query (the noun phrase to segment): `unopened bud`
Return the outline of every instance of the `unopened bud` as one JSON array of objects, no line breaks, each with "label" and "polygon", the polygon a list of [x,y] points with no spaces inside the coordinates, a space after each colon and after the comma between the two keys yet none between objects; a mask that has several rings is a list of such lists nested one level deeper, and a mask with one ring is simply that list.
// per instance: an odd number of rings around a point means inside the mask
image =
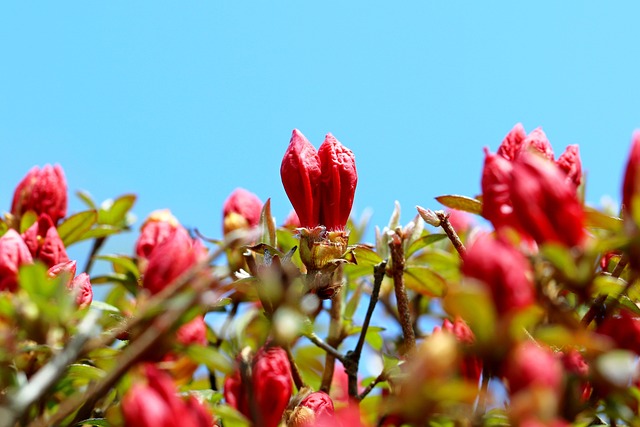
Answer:
[{"label": "unopened bud", "polygon": [[430,209],[426,209],[420,206],[416,206],[416,208],[421,218],[427,223],[435,227],[439,227],[441,222],[436,213]]}]

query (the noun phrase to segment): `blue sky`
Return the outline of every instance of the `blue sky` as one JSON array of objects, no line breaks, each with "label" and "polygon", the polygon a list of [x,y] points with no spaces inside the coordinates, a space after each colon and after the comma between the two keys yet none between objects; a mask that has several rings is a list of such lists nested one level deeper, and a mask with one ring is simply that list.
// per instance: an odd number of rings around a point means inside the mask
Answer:
[{"label": "blue sky", "polygon": [[[403,206],[403,223],[413,217],[415,204],[437,208],[433,197],[446,193],[478,194],[484,145],[494,150],[515,122],[522,122],[528,131],[542,125],[559,155],[567,144],[580,143],[584,168],[588,172],[587,199],[594,204],[607,194],[618,200],[622,171],[633,130],[640,127],[640,25],[640,3],[632,2],[458,2],[298,1],[264,2],[72,1],[63,3],[5,2],[0,5],[0,194],[8,211],[14,187],[31,166],[58,162],[65,168],[70,190],[87,189],[98,201],[132,191],[140,196],[135,210],[140,222],[151,210],[168,207],[186,226],[196,226],[208,236],[221,236],[221,204],[236,186],[246,187],[264,200],[271,196],[275,215],[282,220],[291,209],[279,178],[279,166],[293,128],[299,128],[317,147],[329,131],[355,152],[360,178],[354,206],[356,215],[373,208],[373,222],[384,226],[397,198]],[[133,237],[114,243],[113,251],[130,252]],[[72,196],[71,211],[83,206]]]}]

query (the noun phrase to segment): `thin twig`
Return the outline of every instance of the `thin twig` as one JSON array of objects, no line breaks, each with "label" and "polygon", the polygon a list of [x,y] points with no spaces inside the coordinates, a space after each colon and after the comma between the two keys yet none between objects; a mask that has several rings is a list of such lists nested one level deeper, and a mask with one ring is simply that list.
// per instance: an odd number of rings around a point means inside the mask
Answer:
[{"label": "thin twig", "polygon": [[387,372],[383,371],[372,381],[368,384],[366,388],[359,394],[356,397],[357,400],[360,401],[362,400],[374,389],[376,385],[387,380]]},{"label": "thin twig", "polygon": [[106,237],[100,237],[95,239],[94,239],[89,257],[87,259],[84,270],[88,274],[89,274],[95,260],[95,257],[106,241]]},{"label": "thin twig", "polygon": [[[342,316],[343,296],[343,292],[337,292],[331,299],[329,332],[327,338],[327,343],[334,348],[338,347],[342,340]],[[321,382],[320,390],[328,393],[330,392],[335,366],[335,358],[332,354],[327,353],[325,361],[324,371]],[[339,266],[335,271],[333,279],[335,281],[342,281],[342,266]]]},{"label": "thin twig", "polygon": [[292,373],[292,377],[297,390],[301,390],[306,385],[303,380],[294,358],[289,344],[285,348],[286,353],[290,363]]},{"label": "thin twig", "polygon": [[415,337],[412,325],[410,308],[407,294],[404,283],[404,274],[405,260],[402,246],[402,240],[399,235],[394,234],[389,244],[392,261],[391,268],[401,327],[403,332],[404,342],[400,350],[401,354],[406,354],[412,350],[415,346]]},{"label": "thin twig", "polygon": [[333,357],[339,360],[344,364],[346,363],[346,356],[341,353],[336,349],[325,342],[319,337],[314,333],[313,332],[303,335],[308,339],[314,344],[318,347],[322,349],[326,352],[333,355]]},{"label": "thin twig", "polygon": [[454,247],[462,258],[466,253],[466,249],[463,244],[456,232],[452,226],[449,220],[449,214],[441,211],[434,212],[440,221],[440,225],[443,229],[452,243]]}]

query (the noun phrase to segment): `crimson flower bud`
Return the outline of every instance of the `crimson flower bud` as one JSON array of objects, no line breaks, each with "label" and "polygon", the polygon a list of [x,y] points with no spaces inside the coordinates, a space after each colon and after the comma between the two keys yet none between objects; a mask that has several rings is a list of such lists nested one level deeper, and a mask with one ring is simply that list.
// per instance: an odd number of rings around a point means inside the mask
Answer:
[{"label": "crimson flower bud", "polygon": [[512,178],[509,187],[514,215],[517,219],[518,225],[539,244],[554,242],[571,247],[581,245],[586,237],[584,225],[585,220],[582,206],[576,195],[575,189],[556,165],[530,153],[523,153],[513,164]]},{"label": "crimson flower bud", "polygon": [[177,330],[176,337],[178,342],[184,345],[189,345],[194,344],[205,345],[207,344],[206,331],[206,325],[203,316],[196,316],[194,319],[183,325]]},{"label": "crimson flower bud", "polygon": [[474,278],[481,281],[489,288],[496,308],[499,313],[504,314],[514,310],[519,310],[533,304],[535,300],[534,288],[530,278],[532,273],[530,265],[526,257],[511,245],[500,239],[495,239],[489,235],[483,235],[478,237],[467,251],[463,260],[462,271],[465,276]]},{"label": "crimson flower bud", "polygon": [[34,259],[38,259],[50,268],[57,264],[64,263],[70,260],[65,247],[52,221],[47,214],[42,214],[37,221],[24,232],[22,236]]},{"label": "crimson flower bud", "polygon": [[143,280],[143,287],[153,294],[158,293],[173,281],[192,267],[206,254],[206,251],[199,241],[194,241],[183,227],[179,227],[169,236],[153,250],[148,261],[148,265]]},{"label": "crimson flower bud", "polygon": [[335,411],[333,402],[329,395],[321,391],[311,393],[302,400],[300,404],[296,407],[287,424],[288,427],[327,427],[336,425],[334,418]]},{"label": "crimson flower bud", "polygon": [[177,389],[170,376],[151,364],[145,364],[146,384],[135,383],[122,398],[122,410],[125,427],[172,427],[176,426],[189,427],[210,427],[214,424],[212,417],[205,407],[192,396],[185,400],[178,396]]},{"label": "crimson flower bud", "polygon": [[[625,171],[622,192],[622,201],[624,211],[629,215],[633,215],[637,214],[638,209],[634,206],[634,201],[640,194],[640,129],[633,134],[631,147]],[[640,207],[640,201],[635,203]]]},{"label": "crimson flower bud", "polygon": [[508,160],[512,161],[516,158],[520,151],[522,147],[523,142],[527,136],[523,126],[521,123],[517,123],[513,128],[506,136],[497,150],[497,154]]},{"label": "crimson flower bud", "polygon": [[353,201],[357,180],[357,175],[353,153],[345,147],[331,134],[327,134],[323,143],[317,152],[308,140],[296,129],[283,159],[281,167],[281,177],[286,192],[299,218],[301,226],[307,228],[314,228],[319,225],[325,226],[330,231],[343,230],[349,217]]},{"label": "crimson flower bud", "polygon": [[231,194],[224,203],[223,208],[223,232],[225,235],[230,232],[239,229],[245,229],[257,226],[259,222],[263,204],[261,200],[253,193],[242,188],[237,188]]},{"label": "crimson flower bud", "polygon": [[30,210],[35,212],[39,216],[47,213],[55,224],[58,220],[66,215],[67,207],[67,185],[63,170],[59,165],[46,165],[41,169],[36,166],[32,168],[18,185],[15,190],[12,203],[11,212],[16,218],[20,218],[24,213]]},{"label": "crimson flower bud", "polygon": [[13,292],[17,289],[17,278],[19,267],[24,264],[29,264],[34,262],[27,246],[20,235],[14,229],[9,229],[0,239],[0,291],[7,290]]},{"label": "crimson flower bud", "polygon": [[[440,333],[442,330],[453,334],[458,342],[462,344],[471,345],[475,342],[475,336],[467,324],[460,318],[456,318],[452,323],[448,318],[443,321],[442,327],[435,327],[432,333]],[[480,378],[482,370],[482,361],[480,358],[471,355],[463,357],[460,367],[460,371],[464,377],[477,382]]]},{"label": "crimson flower bud", "polygon": [[[259,425],[266,427],[277,427],[281,420],[292,393],[291,369],[286,352],[281,348],[275,347],[262,348],[257,353],[252,362],[251,386],[249,387],[243,382],[239,370],[225,380],[224,389],[224,395],[227,403],[235,408]],[[259,417],[261,421],[253,419],[249,399],[253,399],[257,411],[255,415]]]},{"label": "crimson flower bud", "polygon": [[75,260],[60,263],[53,266],[48,269],[47,273],[50,278],[57,277],[63,274],[71,280],[76,275],[77,263]]},{"label": "crimson flower bud", "polygon": [[567,180],[573,184],[575,188],[580,186],[582,178],[582,172],[581,161],[579,153],[579,146],[575,144],[567,146],[567,147],[564,153],[560,156],[556,162],[560,170],[561,170],[566,174]]},{"label": "crimson flower bud", "polygon": [[329,230],[343,230],[348,220],[352,207],[357,181],[357,174],[355,166],[355,158],[352,151],[342,145],[333,135],[329,133],[317,152],[320,158],[322,174],[322,182],[320,196],[320,224],[325,226]]},{"label": "crimson flower bud", "polygon": [[514,226],[513,209],[509,189],[509,184],[513,167],[512,163],[500,155],[492,154],[485,147],[485,160],[482,175],[481,185],[483,198],[482,211],[483,217],[490,221],[496,230],[498,230],[504,227]]},{"label": "crimson flower bud", "polygon": [[148,258],[156,247],[167,239],[177,228],[181,227],[177,219],[173,216],[169,210],[165,209],[152,212],[142,225],[140,235],[136,243],[136,253],[139,258]]},{"label": "crimson flower bud", "polygon": [[540,346],[532,342],[528,341],[517,345],[508,356],[504,375],[508,381],[510,392],[514,394],[522,390],[532,387],[537,387],[546,388],[552,390],[559,390],[562,381],[563,373],[562,363],[551,350]]},{"label": "crimson flower bud", "polygon": [[628,309],[622,309],[617,316],[608,316],[597,329],[598,333],[608,336],[613,339],[618,347],[632,351],[640,356],[640,318],[636,317]]},{"label": "crimson flower bud", "polygon": [[281,165],[281,177],[285,191],[298,215],[302,227],[314,227],[319,225],[320,213],[320,179],[322,172],[320,159],[314,147],[299,130],[294,129],[290,142]]},{"label": "crimson flower bud", "polygon": [[91,304],[93,296],[92,287],[88,273],[82,273],[70,281],[68,287],[71,291],[75,293],[76,297],[76,302],[79,308],[83,308],[87,307]]}]

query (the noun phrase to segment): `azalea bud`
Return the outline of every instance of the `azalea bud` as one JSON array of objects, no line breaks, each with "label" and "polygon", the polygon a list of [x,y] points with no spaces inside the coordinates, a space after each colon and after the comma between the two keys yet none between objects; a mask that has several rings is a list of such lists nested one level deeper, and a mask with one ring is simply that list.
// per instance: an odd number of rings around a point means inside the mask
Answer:
[{"label": "azalea bud", "polygon": [[357,174],[355,166],[355,158],[352,151],[342,145],[333,135],[329,133],[320,147],[318,153],[320,159],[322,174],[322,182],[320,194],[320,224],[325,226],[329,230],[343,230],[349,218],[353,202],[357,181]]},{"label": "azalea bud", "polygon": [[72,280],[68,286],[71,291],[75,293],[76,297],[76,302],[79,308],[83,308],[87,307],[91,304],[93,296],[92,287],[88,273],[82,273],[76,277]]},{"label": "azalea bud", "polygon": [[33,260],[28,248],[20,235],[14,229],[9,229],[0,239],[0,291],[7,290],[13,292],[17,289],[18,270],[21,265],[26,264],[31,264]]},{"label": "azalea bud", "polygon": [[168,209],[153,211],[142,225],[140,235],[136,243],[136,253],[139,258],[148,258],[156,247],[167,239],[177,228],[181,227],[177,219],[171,213]]},{"label": "azalea bud", "polygon": [[53,266],[48,269],[47,273],[50,278],[58,277],[64,274],[69,280],[75,277],[76,273],[77,263],[75,260],[60,263]]},{"label": "azalea bud", "polygon": [[[286,352],[282,348],[274,347],[266,348],[262,347],[252,360],[251,379],[250,387],[244,383],[238,370],[225,380],[224,389],[225,399],[229,405],[235,408],[257,424],[266,427],[277,427],[281,420],[292,393],[291,369]],[[252,399],[257,410],[255,415],[260,418],[261,424],[253,418],[249,399]]]},{"label": "azalea bud", "polygon": [[[434,335],[443,331],[453,334],[458,342],[467,346],[472,345],[475,341],[475,336],[467,324],[460,318],[456,318],[453,323],[448,318],[443,321],[442,327],[435,327],[433,331]],[[460,372],[464,377],[477,382],[481,376],[482,368],[482,360],[477,357],[471,356],[463,356],[460,366]]]},{"label": "azalea bud", "polygon": [[179,227],[152,251],[143,280],[143,287],[153,294],[158,293],[173,281],[192,267],[203,257],[204,252],[204,248],[198,241],[194,241],[182,227]]},{"label": "azalea bud", "polygon": [[69,260],[65,247],[52,221],[47,214],[42,214],[39,219],[24,232],[22,236],[33,258],[38,259],[50,268],[57,264],[64,263]]},{"label": "azalea bud", "polygon": [[522,153],[530,150],[534,150],[549,160],[554,161],[554,153],[551,145],[547,137],[542,128],[536,128],[526,137],[522,143],[521,152]]},{"label": "azalea bud", "polygon": [[619,348],[630,350],[640,355],[640,318],[636,317],[628,309],[621,309],[617,316],[608,316],[597,329],[598,333],[608,336],[613,339],[616,344]]},{"label": "azalea bud", "polygon": [[11,213],[18,219],[26,212],[30,210],[35,212],[39,216],[47,213],[55,224],[58,220],[66,215],[67,207],[67,186],[65,177],[62,168],[58,165],[53,166],[49,165],[45,165],[42,169],[36,166],[32,168],[18,185],[15,190],[11,209]]},{"label": "azalea bud", "polygon": [[523,126],[521,123],[517,123],[514,127],[506,136],[497,150],[497,154],[508,160],[513,161],[517,156],[522,148],[523,142],[527,136]]},{"label": "azalea bud", "polygon": [[303,427],[330,426],[335,425],[334,419],[334,405],[329,395],[321,391],[311,393],[303,399],[301,403],[295,408],[287,424],[288,427]]},{"label": "azalea bud", "polygon": [[559,390],[563,379],[563,370],[561,361],[557,358],[551,350],[540,346],[532,342],[527,341],[519,344],[512,351],[508,357],[505,372],[505,376],[508,381],[510,393],[514,394],[524,389],[532,387],[539,387],[554,390]]},{"label": "azalea bud", "polygon": [[489,288],[497,311],[502,314],[527,307],[534,303],[535,299],[533,284],[530,278],[532,274],[530,265],[526,257],[507,242],[500,239],[496,240],[491,235],[483,235],[478,237],[474,243],[467,251],[463,260],[462,271],[465,276],[474,278],[481,281]]},{"label": "azalea bud", "polygon": [[634,133],[624,176],[622,195],[623,210],[630,216],[637,216],[640,205],[640,201],[633,202],[640,194],[640,129]]},{"label": "azalea bud", "polygon": [[299,228],[301,227],[300,220],[295,210],[292,210],[287,217],[284,222],[283,225],[284,228],[294,229]]},{"label": "azalea bud", "polygon": [[176,337],[178,342],[184,345],[189,345],[194,344],[205,345],[207,344],[206,331],[206,325],[203,316],[196,316],[194,319],[183,325],[177,330]]},{"label": "azalea bud", "polygon": [[210,427],[214,424],[212,417],[205,407],[192,396],[185,400],[177,394],[177,389],[170,376],[151,364],[145,365],[146,384],[135,383],[122,398],[122,410],[125,427],[172,427],[176,426],[187,427]]},{"label": "azalea bud", "polygon": [[560,170],[562,170],[566,175],[567,181],[571,182],[575,188],[578,188],[581,183],[582,177],[582,172],[581,161],[579,153],[579,146],[575,144],[567,146],[567,147],[564,153],[560,156],[556,162]]},{"label": "azalea bud", "polygon": [[503,157],[496,154],[491,154],[485,147],[485,160],[482,175],[481,185],[483,198],[482,211],[482,216],[491,222],[496,230],[506,227],[514,227],[513,209],[509,189],[509,184],[513,167],[512,163]]},{"label": "azalea bud", "polygon": [[440,227],[441,221],[436,212],[429,209],[426,209],[420,206],[415,206],[421,218],[428,224],[434,227]]},{"label": "azalea bud", "polygon": [[532,237],[538,244],[549,243],[559,243],[571,247],[581,245],[586,238],[584,213],[581,204],[577,198],[573,185],[568,182],[556,165],[530,153],[523,153],[514,163],[511,181],[509,187],[514,215],[517,219],[519,227]]},{"label": "azalea bud", "polygon": [[320,213],[320,179],[322,172],[320,158],[315,149],[299,130],[294,129],[290,143],[284,156],[281,166],[281,177],[285,191],[298,215],[302,227],[314,227],[319,225]]},{"label": "azalea bud", "polygon": [[238,188],[231,193],[224,203],[223,208],[223,231],[225,235],[232,231],[239,229],[246,229],[257,226],[259,222],[263,204],[259,198],[253,193],[242,188]]}]

